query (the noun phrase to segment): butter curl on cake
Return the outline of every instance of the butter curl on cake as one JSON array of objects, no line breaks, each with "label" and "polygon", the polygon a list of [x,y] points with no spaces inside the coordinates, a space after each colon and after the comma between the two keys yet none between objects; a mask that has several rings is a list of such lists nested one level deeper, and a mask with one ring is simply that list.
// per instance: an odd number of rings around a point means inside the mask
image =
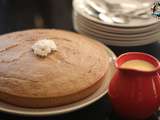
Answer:
[{"label": "butter curl on cake", "polygon": [[52,52],[57,50],[57,47],[54,41],[50,39],[44,39],[37,41],[32,47],[32,49],[35,55],[42,57],[45,57]]}]

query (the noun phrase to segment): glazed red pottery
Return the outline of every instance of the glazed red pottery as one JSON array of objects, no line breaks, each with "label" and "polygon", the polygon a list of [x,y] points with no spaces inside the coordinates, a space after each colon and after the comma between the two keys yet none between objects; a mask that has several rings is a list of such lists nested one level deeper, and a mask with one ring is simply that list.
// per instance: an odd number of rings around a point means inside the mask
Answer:
[{"label": "glazed red pottery", "polygon": [[[137,52],[128,52],[118,57],[115,63],[117,70],[110,83],[109,88],[109,95],[113,105],[114,110],[121,116],[125,118],[130,120],[132,119],[136,120],[137,119],[143,119],[147,118],[153,114],[157,109],[160,104],[160,63],[157,59],[152,56],[148,54]],[[119,67],[125,62],[130,60],[134,60],[135,59],[144,60],[154,65],[155,66],[155,70],[149,71],[144,71],[132,69],[124,68]]]}]

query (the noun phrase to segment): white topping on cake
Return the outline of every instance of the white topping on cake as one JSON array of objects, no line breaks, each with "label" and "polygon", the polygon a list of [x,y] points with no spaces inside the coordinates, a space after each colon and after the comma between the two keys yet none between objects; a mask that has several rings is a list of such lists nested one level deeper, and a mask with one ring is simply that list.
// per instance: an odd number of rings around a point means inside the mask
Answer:
[{"label": "white topping on cake", "polygon": [[45,57],[53,51],[56,51],[57,49],[57,47],[54,41],[49,39],[44,39],[37,41],[32,47],[34,54],[42,57]]}]

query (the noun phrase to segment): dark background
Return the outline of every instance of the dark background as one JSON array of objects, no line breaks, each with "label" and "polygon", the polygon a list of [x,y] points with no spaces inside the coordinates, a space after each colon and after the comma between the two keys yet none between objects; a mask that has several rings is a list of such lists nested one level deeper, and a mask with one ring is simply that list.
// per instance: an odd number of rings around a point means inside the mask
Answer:
[{"label": "dark background", "polygon": [[72,11],[72,0],[0,0],[0,31],[1,35],[3,33],[20,30],[26,29],[37,28],[55,28],[72,30]]},{"label": "dark background", "polygon": [[[0,0],[0,34],[2,34],[19,30],[31,29],[34,28],[50,28],[63,29],[67,30],[74,31],[72,23],[72,0]],[[32,120],[85,120],[120,120],[120,119],[114,112],[112,108],[111,104],[107,95],[95,103],[81,110],[77,111],[67,114],[59,116],[53,117],[53,116],[41,118],[34,118],[28,117],[30,118],[16,116],[7,114],[0,112],[0,120],[25,120],[23,119]],[[143,46],[135,47],[121,47],[109,46],[116,54],[117,56],[125,52],[131,51],[135,51],[144,52],[151,54],[157,58],[160,59],[160,43],[157,42],[155,43]],[[158,120],[157,116],[160,115],[157,111],[149,120]]]}]

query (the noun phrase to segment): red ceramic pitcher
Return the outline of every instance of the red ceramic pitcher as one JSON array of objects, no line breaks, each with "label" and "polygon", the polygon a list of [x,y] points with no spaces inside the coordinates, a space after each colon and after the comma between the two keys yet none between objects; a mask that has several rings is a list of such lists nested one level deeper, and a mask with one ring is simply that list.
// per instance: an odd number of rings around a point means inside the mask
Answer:
[{"label": "red ceramic pitcher", "polygon": [[[136,52],[129,52],[119,56],[115,64],[117,69],[116,73],[111,81],[109,88],[109,95],[111,99],[114,109],[119,115],[130,120],[131,119],[144,119],[152,115],[157,109],[160,104],[160,63],[157,59],[150,55],[144,53]],[[149,71],[144,71],[132,69],[123,68],[119,67],[125,62],[130,60],[134,60],[135,59],[144,60],[154,65],[155,66],[155,70]]]}]

